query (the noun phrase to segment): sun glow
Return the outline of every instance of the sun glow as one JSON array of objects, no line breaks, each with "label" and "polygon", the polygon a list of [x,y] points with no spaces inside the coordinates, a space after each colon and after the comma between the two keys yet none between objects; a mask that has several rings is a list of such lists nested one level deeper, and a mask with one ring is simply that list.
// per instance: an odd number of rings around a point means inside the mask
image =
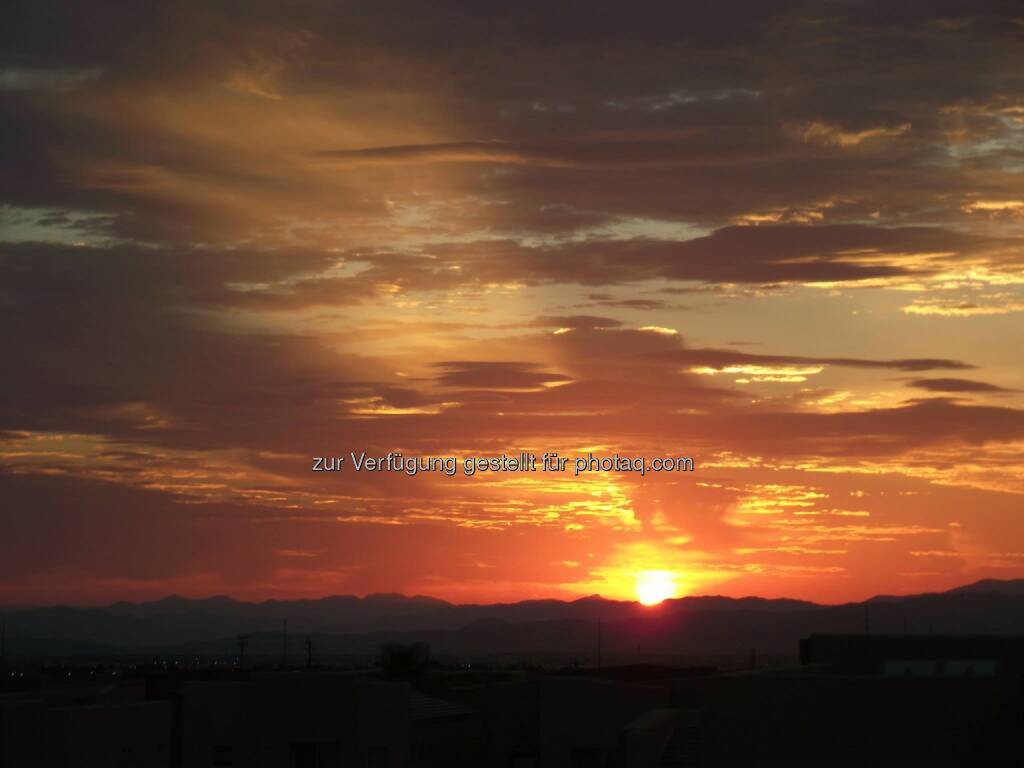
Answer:
[{"label": "sun glow", "polygon": [[640,603],[650,606],[658,604],[667,599],[674,597],[677,592],[676,576],[673,572],[662,570],[648,570],[638,572],[636,576],[636,594]]}]

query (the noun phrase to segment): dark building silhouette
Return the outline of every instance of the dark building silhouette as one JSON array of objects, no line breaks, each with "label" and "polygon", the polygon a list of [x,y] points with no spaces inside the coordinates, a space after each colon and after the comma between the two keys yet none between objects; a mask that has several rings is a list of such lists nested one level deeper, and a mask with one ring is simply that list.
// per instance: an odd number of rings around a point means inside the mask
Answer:
[{"label": "dark building silhouette", "polygon": [[171,704],[165,701],[146,701],[143,685],[75,685],[0,696],[0,767],[12,768],[169,768],[172,753]]},{"label": "dark building silhouette", "polygon": [[929,635],[816,634],[800,641],[800,659],[802,664],[817,664],[834,671],[890,675],[959,677],[969,676],[1019,675],[1024,673],[1024,637],[1002,636]]},{"label": "dark building silhouette", "polygon": [[416,768],[438,768],[482,765],[485,757],[485,746],[482,717],[479,711],[455,702],[429,695],[413,690],[410,694],[410,708],[409,712],[410,766]]},{"label": "dark building silhouette", "polygon": [[813,635],[800,642],[802,665],[724,671],[651,665],[556,670],[449,667],[414,663],[423,653],[393,653],[386,668],[350,671],[310,668],[273,671],[155,666],[128,674],[88,674],[58,669],[37,676],[35,688],[0,692],[0,768],[605,768],[684,768],[688,766],[950,766],[1013,765],[1024,720],[1024,690],[1019,637]]},{"label": "dark building silhouette", "polygon": [[353,674],[272,672],[252,674],[247,680],[173,680],[151,685],[151,695],[165,697],[173,703],[177,748],[172,767],[209,765],[254,768],[321,768],[325,766],[363,766],[383,768],[408,765],[410,705],[408,684],[384,682]]}]

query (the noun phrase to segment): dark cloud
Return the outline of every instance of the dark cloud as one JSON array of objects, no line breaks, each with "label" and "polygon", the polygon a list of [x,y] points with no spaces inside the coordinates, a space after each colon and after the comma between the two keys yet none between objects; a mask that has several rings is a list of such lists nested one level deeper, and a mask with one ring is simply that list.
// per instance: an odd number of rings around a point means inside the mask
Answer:
[{"label": "dark cloud", "polygon": [[1024,436],[1024,410],[985,406],[964,406],[936,397],[896,408],[882,408],[859,412],[827,414],[805,414],[779,413],[754,416],[741,423],[729,420],[737,433],[747,434],[753,441],[781,454],[799,453],[851,457],[897,457],[912,449],[928,446],[979,446],[992,442],[1013,442]]},{"label": "dark cloud", "polygon": [[[0,37],[0,67],[11,81],[29,85],[0,93],[1,192],[18,205],[88,206],[116,216],[115,229],[131,237],[175,243],[236,239],[288,217],[350,217],[364,224],[383,213],[397,177],[378,166],[442,160],[511,164],[504,175],[470,169],[460,175],[458,190],[466,200],[502,200],[501,208],[488,210],[495,228],[551,231],[636,215],[695,221],[717,227],[748,213],[861,221],[879,209],[894,222],[965,216],[960,199],[978,188],[978,177],[964,175],[964,165],[986,164],[986,188],[1012,188],[1013,130],[999,110],[1012,107],[1021,87],[1017,12],[1010,3],[904,4],[897,15],[886,2],[765,4],[741,0],[704,9],[657,1],[638,14],[618,0],[554,9],[531,3],[512,10],[500,3],[433,5],[411,2],[337,4],[306,0],[286,12],[272,4],[173,2],[153,14],[127,10],[121,3],[95,0],[70,11],[54,2],[11,4]],[[375,143],[359,115],[374,121],[406,119],[410,127]],[[270,142],[260,128],[280,129],[292,116],[308,126],[308,135],[286,131]],[[349,166],[326,175],[305,167],[303,157]],[[71,93],[28,86],[52,81],[61,72]],[[389,92],[395,107],[385,110],[372,95]],[[413,170],[418,185],[433,187],[426,173]],[[323,136],[342,136],[341,146],[323,142]],[[218,134],[234,125],[233,142]]]},{"label": "dark cloud", "polygon": [[846,358],[748,354],[729,350],[707,349],[695,349],[681,351],[678,358],[692,364],[720,370],[734,365],[830,365],[874,369],[891,369],[907,371],[944,370],[958,370],[971,369],[972,365],[957,360],[920,358],[881,360]]},{"label": "dark cloud", "polygon": [[[509,243],[492,243],[484,247],[444,246],[431,249],[431,254],[460,267],[462,280],[518,279],[533,282],[560,282],[593,285],[626,284],[646,280],[702,281],[713,283],[842,282],[899,277],[927,277],[948,265],[999,248],[1007,249],[1016,242],[966,235],[938,228],[886,228],[857,225],[811,226],[730,226],[706,236],[678,242],[643,239],[620,241],[597,240],[547,246],[525,247]],[[907,257],[922,256],[918,264],[910,265]]]},{"label": "dark cloud", "polygon": [[441,370],[436,379],[442,386],[478,389],[510,390],[533,389],[549,385],[566,383],[573,380],[569,377],[561,374],[543,371],[537,364],[520,362],[439,362],[435,367]]},{"label": "dark cloud", "polygon": [[927,379],[916,379],[909,382],[910,386],[934,392],[953,393],[1004,393],[1012,391],[986,382],[955,378],[931,378]]},{"label": "dark cloud", "polygon": [[[652,310],[665,308],[669,306],[668,302],[658,299],[632,298],[617,298],[605,293],[592,293],[587,295],[588,303],[580,304],[581,307],[598,306],[637,310]],[[682,308],[677,306],[676,310]]]},{"label": "dark cloud", "polygon": [[[658,332],[656,327],[644,329],[627,329],[603,324],[600,318],[583,317],[561,326],[572,328],[572,332],[554,335],[550,343],[574,362],[602,364],[648,364],[677,369],[683,366],[708,368],[720,371],[731,366],[757,366],[828,365],[866,369],[916,371],[939,370],[964,370],[974,367],[965,361],[937,358],[876,359],[844,357],[758,354],[729,349],[688,347],[678,334]],[[553,328],[558,318],[540,318],[542,322]]]}]

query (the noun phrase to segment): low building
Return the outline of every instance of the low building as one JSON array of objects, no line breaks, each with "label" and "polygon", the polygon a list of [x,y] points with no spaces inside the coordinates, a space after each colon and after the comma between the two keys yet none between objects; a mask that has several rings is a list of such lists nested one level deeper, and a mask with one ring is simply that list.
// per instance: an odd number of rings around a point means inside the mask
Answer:
[{"label": "low building", "polygon": [[167,702],[126,701],[122,702],[69,704],[41,697],[33,698],[24,696],[0,702],[0,768],[165,768],[170,768],[172,753],[171,707]]},{"label": "low building", "polygon": [[1024,637],[1007,636],[815,634],[800,641],[800,660],[803,665],[815,665],[837,672],[909,677],[962,677],[1024,674]]},{"label": "low building", "polygon": [[479,711],[463,705],[413,690],[410,694],[410,765],[414,768],[467,768],[483,765],[484,747],[482,717]]},{"label": "low building", "polygon": [[279,768],[318,768],[341,765],[363,768],[405,768],[409,759],[409,686],[401,683],[386,683],[351,674],[287,672],[256,674],[246,680],[212,681],[183,680],[169,695],[176,703],[176,726],[180,735],[180,751],[175,766],[215,766],[219,768]]},{"label": "low building", "polygon": [[702,765],[701,756],[702,738],[700,713],[694,710],[673,708],[658,708],[646,712],[626,725],[621,732],[621,768],[695,768]]}]

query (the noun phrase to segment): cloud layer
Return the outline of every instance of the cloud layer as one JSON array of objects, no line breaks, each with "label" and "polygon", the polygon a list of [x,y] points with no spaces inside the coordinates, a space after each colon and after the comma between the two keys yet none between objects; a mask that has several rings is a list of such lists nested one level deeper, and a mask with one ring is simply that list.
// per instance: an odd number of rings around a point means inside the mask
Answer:
[{"label": "cloud layer", "polygon": [[[478,601],[586,593],[631,597],[636,572],[671,569],[684,589],[836,600],[941,587],[972,578],[1023,574],[1024,533],[1013,522],[1024,493],[1024,370],[1016,343],[1024,300],[1024,16],[1013,2],[900,2],[655,4],[452,2],[163,3],[157,11],[97,0],[73,6],[48,0],[11,4],[0,23],[0,324],[0,492],[13,534],[0,541],[0,602],[93,601],[181,592],[257,597],[396,590]],[[458,477],[309,472],[310,457],[355,452],[461,456],[542,451],[695,457],[697,473],[644,477],[619,474]]]}]

